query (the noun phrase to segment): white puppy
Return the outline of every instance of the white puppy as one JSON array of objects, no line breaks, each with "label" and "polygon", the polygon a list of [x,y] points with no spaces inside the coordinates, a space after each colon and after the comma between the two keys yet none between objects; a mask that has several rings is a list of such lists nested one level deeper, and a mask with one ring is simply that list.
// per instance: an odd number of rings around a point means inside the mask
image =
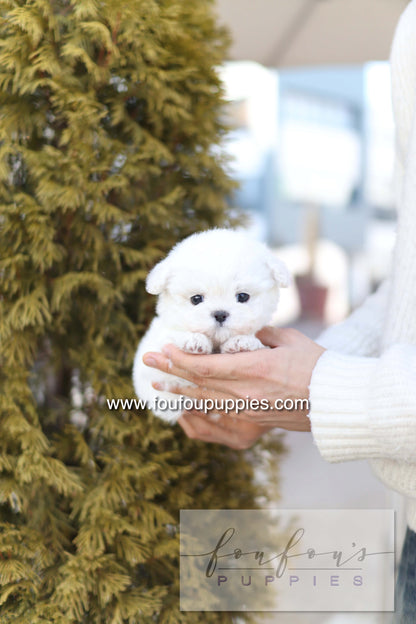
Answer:
[{"label": "white puppy", "polygon": [[[152,269],[147,277],[146,288],[149,293],[158,295],[157,314],[140,343],[135,356],[133,371],[133,383],[137,396],[144,400],[156,415],[169,422],[175,422],[183,411],[178,402],[178,396],[167,391],[173,385],[188,385],[186,381],[144,365],[142,358],[147,351],[160,351],[164,344],[173,343],[185,351],[193,354],[230,353],[260,349],[264,345],[253,335],[269,322],[278,302],[279,288],[289,286],[290,276],[286,267],[266,246],[237,231],[225,229],[214,229],[192,235],[176,245],[165,258]],[[165,391],[157,391],[151,386],[152,382],[159,382]]]}]

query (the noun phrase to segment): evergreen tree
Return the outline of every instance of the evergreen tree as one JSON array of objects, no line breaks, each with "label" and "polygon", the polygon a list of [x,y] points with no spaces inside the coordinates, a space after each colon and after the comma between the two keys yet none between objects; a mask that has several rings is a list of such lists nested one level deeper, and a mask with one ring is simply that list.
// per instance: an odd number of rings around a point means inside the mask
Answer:
[{"label": "evergreen tree", "polygon": [[135,348],[153,312],[153,301],[143,290],[146,273],[175,242],[193,231],[227,223],[226,199],[232,187],[219,147],[225,129],[221,125],[222,90],[216,70],[224,55],[226,37],[213,18],[211,3],[201,0],[0,0],[0,532],[0,620],[2,624],[75,623],[89,624],[231,622],[230,613],[180,613],[178,606],[178,517],[180,508],[252,508],[261,492],[254,475],[256,461],[264,461],[260,445],[248,454],[188,440],[179,427],[170,427],[144,412],[107,409],[106,398],[132,397],[131,368]]}]

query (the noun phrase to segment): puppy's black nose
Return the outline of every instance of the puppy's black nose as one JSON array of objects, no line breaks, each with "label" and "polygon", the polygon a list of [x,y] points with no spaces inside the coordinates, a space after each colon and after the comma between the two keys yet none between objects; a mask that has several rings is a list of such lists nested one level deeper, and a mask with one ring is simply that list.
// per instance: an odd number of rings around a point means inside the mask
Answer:
[{"label": "puppy's black nose", "polygon": [[212,315],[219,324],[222,325],[229,315],[230,314],[226,311],[220,310],[212,313]]}]

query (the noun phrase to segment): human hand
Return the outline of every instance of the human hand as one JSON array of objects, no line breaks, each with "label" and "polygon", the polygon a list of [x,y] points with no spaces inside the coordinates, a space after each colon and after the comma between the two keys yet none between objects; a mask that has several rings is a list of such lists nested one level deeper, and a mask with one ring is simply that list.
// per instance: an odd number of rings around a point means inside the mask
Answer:
[{"label": "human hand", "polygon": [[[266,327],[256,334],[262,343],[272,348],[234,354],[194,355],[186,354],[173,345],[167,345],[161,353],[147,353],[143,359],[146,364],[193,382],[196,386],[170,386],[169,391],[200,400],[212,399],[218,407],[224,401],[249,399],[250,405],[240,413],[213,408],[213,412],[221,415],[219,421],[212,421],[200,412],[185,412],[178,422],[190,437],[226,444],[235,448],[247,448],[264,432],[276,427],[297,431],[310,431],[307,400],[309,396],[308,388],[314,366],[325,349],[296,330]],[[300,409],[276,409],[276,400],[280,401],[279,406],[301,400],[303,404]],[[268,403],[268,409],[253,409],[253,401]]]}]

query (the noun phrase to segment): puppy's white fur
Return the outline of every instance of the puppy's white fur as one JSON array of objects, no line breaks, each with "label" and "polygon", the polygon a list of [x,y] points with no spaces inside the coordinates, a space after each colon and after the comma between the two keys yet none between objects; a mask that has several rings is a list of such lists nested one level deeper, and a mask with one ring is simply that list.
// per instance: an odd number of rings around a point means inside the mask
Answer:
[{"label": "puppy's white fur", "polygon": [[[190,353],[204,354],[213,352],[230,353],[255,350],[264,347],[254,334],[269,322],[278,302],[280,288],[290,284],[290,275],[285,265],[264,245],[237,231],[224,229],[214,229],[192,235],[176,245],[165,258],[152,269],[147,278],[146,287],[148,292],[158,296],[157,314],[140,343],[135,356],[133,371],[133,382],[136,393],[141,399],[145,400],[156,415],[169,422],[176,422],[182,410],[161,410],[154,405],[156,397],[167,400],[171,406],[177,404],[178,395],[165,391],[155,390],[150,383],[158,382],[167,390],[174,385],[188,385],[186,381],[144,365],[142,358],[147,351],[160,351],[163,344],[172,343]],[[237,298],[238,293],[245,293],[250,296],[247,302],[239,302]],[[202,295],[203,301],[195,305],[190,301],[194,295]],[[221,324],[215,317],[220,312],[229,314]]]}]

